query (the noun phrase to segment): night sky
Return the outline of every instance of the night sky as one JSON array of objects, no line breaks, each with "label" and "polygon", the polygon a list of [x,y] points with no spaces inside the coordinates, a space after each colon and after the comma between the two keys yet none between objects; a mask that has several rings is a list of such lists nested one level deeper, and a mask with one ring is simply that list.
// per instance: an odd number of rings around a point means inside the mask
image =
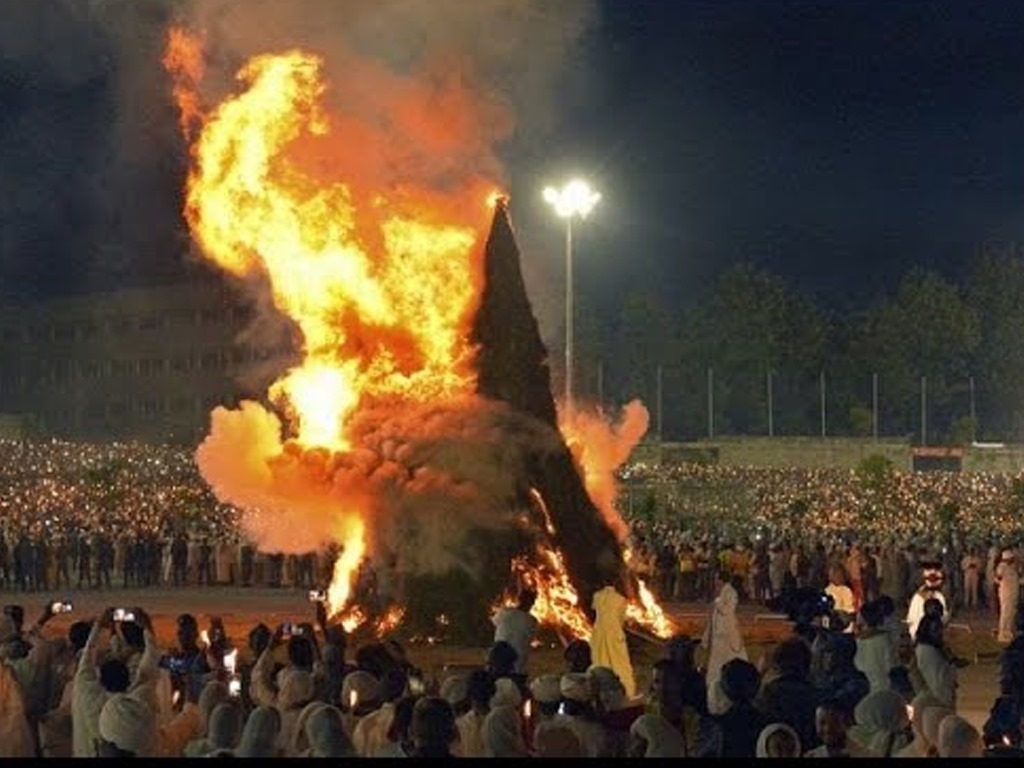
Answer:
[{"label": "night sky", "polygon": [[589,63],[605,83],[603,91],[576,112],[549,157],[552,163],[574,143],[579,167],[598,179],[606,197],[591,223],[588,250],[595,262],[589,269],[581,255],[579,281],[606,292],[637,281],[660,286],[665,297],[691,296],[724,267],[740,259],[762,265],[831,307],[858,305],[891,290],[908,267],[919,263],[956,279],[981,247],[1001,247],[1024,236],[1024,14],[1015,2],[956,2],[712,0],[705,2],[609,2],[602,3],[603,25],[589,42]]},{"label": "night sky", "polygon": [[[958,278],[979,249],[1024,240],[1024,19],[1018,2],[961,2],[710,0],[596,0],[590,23],[551,78],[557,108],[542,131],[523,132],[502,150],[512,191],[512,208],[541,310],[558,300],[561,276],[560,227],[540,198],[540,189],[577,171],[590,179],[605,197],[580,234],[578,285],[595,306],[611,309],[626,287],[654,291],[671,304],[697,298],[713,276],[738,261],[751,261],[776,273],[826,306],[855,307],[891,290],[908,267],[919,264]],[[0,294],[5,298],[54,295],[132,283],[165,282],[179,277],[187,240],[177,210],[185,165],[167,94],[144,110],[124,111],[124,70],[151,59],[156,85],[161,30],[173,4],[149,3],[136,13],[139,32],[120,36],[49,0],[48,21],[24,12],[30,0],[0,0],[0,175]],[[117,55],[127,38],[135,47],[132,62]]]}]

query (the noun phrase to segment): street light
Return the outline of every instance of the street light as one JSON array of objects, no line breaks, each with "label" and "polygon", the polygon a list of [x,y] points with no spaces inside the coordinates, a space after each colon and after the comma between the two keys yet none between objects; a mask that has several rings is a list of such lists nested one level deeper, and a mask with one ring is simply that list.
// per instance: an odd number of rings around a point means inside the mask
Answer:
[{"label": "street light", "polygon": [[543,193],[545,201],[552,205],[557,215],[566,220],[566,298],[565,379],[565,401],[567,412],[572,410],[573,402],[573,359],[574,355],[573,342],[573,282],[572,259],[573,254],[572,225],[573,218],[577,216],[582,220],[586,218],[601,198],[600,194],[592,190],[586,182],[579,180],[572,180],[559,190],[552,187],[546,187]]}]

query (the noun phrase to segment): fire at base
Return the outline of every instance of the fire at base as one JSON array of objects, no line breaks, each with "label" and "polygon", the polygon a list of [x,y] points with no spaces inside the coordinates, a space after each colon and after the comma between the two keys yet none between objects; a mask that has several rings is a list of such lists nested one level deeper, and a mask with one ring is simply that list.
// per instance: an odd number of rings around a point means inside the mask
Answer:
[{"label": "fire at base", "polygon": [[[539,589],[538,618],[572,636],[587,636],[589,594],[609,582],[633,598],[630,619],[664,637],[673,630],[645,589],[627,571],[623,548],[624,526],[614,509],[614,460],[594,461],[593,445],[612,444],[623,460],[646,427],[646,410],[635,404],[615,430],[598,415],[567,414],[557,423],[543,348],[526,295],[503,199],[497,200],[487,247],[481,248],[483,201],[495,185],[475,176],[388,179],[376,165],[393,168],[380,125],[400,126],[410,147],[422,129],[426,148],[444,116],[437,103],[472,103],[465,93],[445,94],[404,86],[400,102],[375,107],[374,120],[326,106],[321,59],[300,51],[255,57],[239,72],[240,91],[206,114],[197,91],[202,70],[193,38],[175,29],[166,58],[187,136],[197,126],[186,196],[185,218],[204,255],[240,281],[268,292],[275,308],[293,322],[301,337],[303,363],[283,373],[269,389],[267,402],[213,411],[210,434],[197,451],[197,464],[219,499],[243,509],[243,527],[262,547],[289,552],[336,546],[339,552],[329,593],[329,609],[351,629],[366,625],[383,634],[399,624],[425,635],[442,626],[486,623],[488,610],[518,580]],[[371,591],[356,577],[367,562],[380,577]]]}]

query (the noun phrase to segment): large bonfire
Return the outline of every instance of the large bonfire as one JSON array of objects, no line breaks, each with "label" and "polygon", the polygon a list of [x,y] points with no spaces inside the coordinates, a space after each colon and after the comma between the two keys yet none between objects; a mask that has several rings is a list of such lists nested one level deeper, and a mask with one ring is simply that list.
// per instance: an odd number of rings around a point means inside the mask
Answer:
[{"label": "large bonfire", "polygon": [[[266,400],[213,411],[210,434],[196,453],[200,470],[219,498],[242,509],[245,531],[266,549],[295,553],[334,546],[337,551],[328,609],[351,630],[362,626],[380,634],[402,624],[413,633],[436,636],[453,626],[480,631],[490,608],[527,583],[540,591],[536,614],[566,637],[589,636],[589,595],[607,582],[631,597],[630,620],[664,637],[672,628],[645,588],[628,572],[624,524],[614,507],[614,472],[646,428],[646,411],[633,403],[615,428],[593,412],[555,413],[543,348],[525,294],[504,200],[494,198],[494,182],[442,159],[455,143],[471,140],[478,117],[463,82],[391,83],[402,98],[376,106],[373,88],[350,88],[345,95],[371,105],[371,121],[328,106],[321,58],[303,51],[257,56],[238,72],[239,91],[207,112],[199,95],[204,62],[199,39],[174,28],[165,58],[192,158],[186,193],[185,218],[204,255],[239,280],[268,291],[275,308],[294,323],[301,338],[302,363],[284,372],[269,389]],[[389,177],[384,169],[440,162],[431,185]]]}]

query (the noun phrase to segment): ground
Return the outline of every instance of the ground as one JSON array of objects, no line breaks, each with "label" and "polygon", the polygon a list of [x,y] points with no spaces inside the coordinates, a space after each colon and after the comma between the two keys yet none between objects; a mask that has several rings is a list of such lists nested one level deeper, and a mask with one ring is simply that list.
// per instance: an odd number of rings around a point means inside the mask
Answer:
[{"label": "ground", "polygon": [[[74,613],[55,617],[48,626],[51,632],[65,632],[72,621],[91,618],[107,607],[143,607],[152,616],[159,639],[166,648],[174,643],[175,617],[184,611],[195,615],[204,629],[212,616],[220,616],[230,637],[244,651],[248,631],[260,621],[271,627],[287,622],[314,621],[315,611],[305,591],[222,587],[166,589],[87,591],[71,590],[52,594],[53,599],[68,599],[74,603]],[[997,693],[997,656],[999,648],[993,637],[994,616],[979,613],[955,617],[949,635],[955,652],[973,663],[960,671],[959,713],[980,728]],[[406,644],[411,660],[430,677],[443,678],[445,669],[479,665],[484,661],[490,638],[482,637],[479,647],[453,647],[444,645]],[[741,608],[741,626],[751,660],[756,663],[767,650],[790,630],[790,625],[751,605]],[[664,654],[659,643],[631,634],[630,645],[639,690],[646,690],[653,662]],[[696,637],[701,636],[708,605],[669,603],[664,606],[682,630]],[[534,651],[530,661],[531,675],[563,672],[562,646],[553,637]],[[26,625],[34,621],[48,600],[41,593],[0,593],[5,603],[19,603],[26,608]]]}]

